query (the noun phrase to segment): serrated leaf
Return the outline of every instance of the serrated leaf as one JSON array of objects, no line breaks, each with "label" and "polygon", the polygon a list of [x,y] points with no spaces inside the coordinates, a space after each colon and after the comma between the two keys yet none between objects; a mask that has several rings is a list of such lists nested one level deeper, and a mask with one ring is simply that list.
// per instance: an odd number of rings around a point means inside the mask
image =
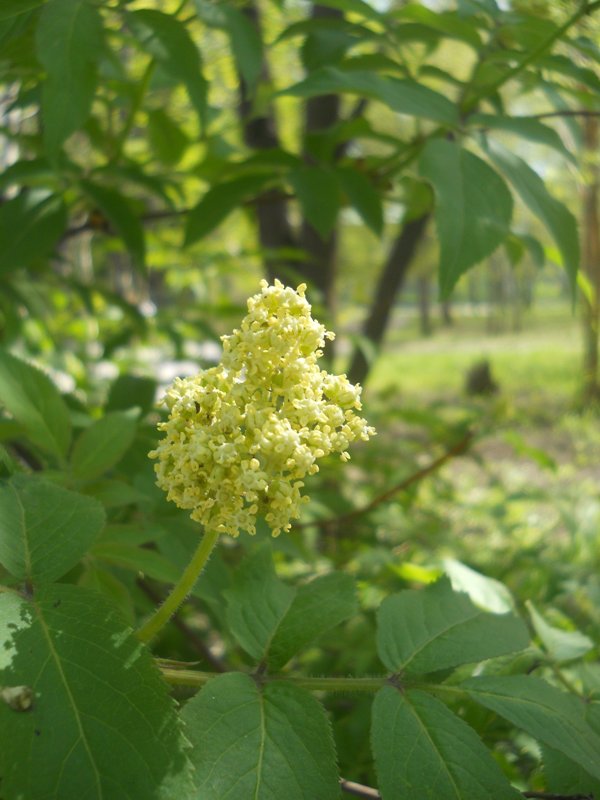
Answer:
[{"label": "serrated leaf", "polygon": [[266,175],[252,175],[233,179],[215,186],[208,190],[201,200],[189,213],[186,225],[184,247],[189,246],[205,236],[212,231],[231,213],[248,199],[260,191],[268,179]]},{"label": "serrated leaf", "polygon": [[336,172],[341,182],[342,187],[352,205],[365,223],[377,235],[381,234],[384,220],[381,195],[374,187],[369,179],[363,174],[354,169],[349,168],[338,168]]},{"label": "serrated leaf", "polygon": [[537,678],[521,675],[504,677],[479,677],[468,680],[461,685],[474,700],[508,720],[542,743],[554,748],[569,757],[596,778],[600,778],[600,762],[598,758],[600,751],[600,736],[585,722],[583,701],[564,692]]},{"label": "serrated leaf", "polygon": [[200,54],[195,44],[184,25],[172,15],[152,9],[141,9],[128,14],[128,21],[134,32],[148,52],[160,63],[164,70],[185,86],[191,102],[196,110],[202,127],[206,125],[207,102],[207,83],[203,75]]},{"label": "serrated leaf", "polygon": [[35,584],[52,582],[68,572],[85,554],[104,525],[105,515],[102,506],[94,499],[68,490],[44,480],[37,476],[15,475],[8,481],[0,484],[0,563],[19,580],[27,580]]},{"label": "serrated leaf", "polygon": [[535,632],[540,639],[544,648],[552,660],[559,662],[569,661],[580,658],[594,648],[594,642],[579,631],[568,631],[551,626],[537,610],[531,601],[526,601],[527,606]]},{"label": "serrated leaf", "polygon": [[191,800],[193,793],[186,747],[172,700],[148,652],[125,628],[118,612],[97,593],[70,585],[60,584],[41,588],[30,601],[10,591],[0,595],[0,639],[7,644],[0,653],[0,686],[28,686],[34,701],[28,712],[18,713],[0,701],[0,770],[3,795],[31,800],[63,800],[70,798],[129,800],[133,797],[151,800]]},{"label": "serrated leaf", "polygon": [[425,86],[411,79],[400,79],[385,77],[372,72],[355,69],[342,70],[337,67],[326,66],[310,73],[303,81],[281,90],[278,94],[308,98],[327,94],[348,93],[378,100],[395,112],[424,118],[445,124],[454,125],[458,119],[455,105],[444,96]]},{"label": "serrated leaf", "polygon": [[296,592],[278,579],[275,573],[270,546],[265,545],[244,561],[237,572],[232,587],[224,593],[228,602],[227,619],[230,630],[247,653],[257,660],[261,660],[266,653],[277,628],[290,607]]},{"label": "serrated leaf", "polygon": [[524,649],[529,641],[526,627],[520,619],[510,614],[492,614],[484,612],[472,604],[467,595],[453,592],[449,580],[442,579],[420,590],[407,590],[384,600],[378,612],[378,653],[383,663],[393,672],[426,673],[484,660]]},{"label": "serrated leaf", "polygon": [[470,268],[491,254],[508,234],[513,206],[512,196],[505,182],[489,165],[473,154],[451,141],[435,138],[429,140],[422,152],[419,162],[420,174],[430,182],[436,195],[435,218],[440,244],[439,282],[442,295],[447,297],[460,277]]},{"label": "serrated leaf", "polygon": [[534,215],[538,217],[553,238],[561,254],[564,266],[573,284],[575,283],[580,257],[579,239],[576,219],[566,206],[550,195],[542,179],[524,160],[496,144],[490,151],[490,156],[496,165],[508,179],[521,199]]},{"label": "serrated leaf", "polygon": [[70,459],[72,475],[79,481],[87,481],[99,476],[118,463],[133,441],[137,428],[138,413],[130,411],[116,411],[108,414],[96,421],[82,432],[74,444]]},{"label": "serrated leaf", "polygon": [[262,800],[337,800],[339,793],[335,751],[329,723],[320,704],[307,691],[279,682],[270,683],[260,690],[250,677],[236,672],[214,678],[185,707],[182,714],[193,749],[190,757],[194,765],[198,795],[203,800],[223,800],[227,798],[250,798]]},{"label": "serrated leaf", "polygon": [[356,613],[357,605],[354,582],[350,576],[340,573],[332,573],[314,579],[298,588],[290,606],[280,623],[272,639],[267,656],[267,662],[272,670],[278,670],[298,652],[316,638]]},{"label": "serrated leaf", "polygon": [[36,50],[39,61],[45,67],[47,75],[42,85],[42,97],[41,104],[44,138],[49,156],[54,159],[65,140],[85,122],[89,114],[96,87],[96,63],[103,45],[103,31],[101,18],[96,8],[87,0],[49,0],[44,6],[39,18],[36,33]]},{"label": "serrated leaf", "polygon": [[80,182],[84,191],[111,224],[116,234],[121,237],[136,266],[141,269],[145,270],[145,235],[142,223],[132,209],[130,204],[126,197],[116,190],[85,180]]},{"label": "serrated leaf", "polygon": [[230,39],[231,51],[236,63],[239,72],[250,89],[254,87],[261,73],[263,56],[261,38],[259,32],[243,12],[231,4],[222,4],[222,9],[224,16],[224,24]]},{"label": "serrated leaf", "polygon": [[573,163],[577,163],[576,159],[564,144],[559,134],[552,128],[544,124],[538,119],[531,117],[512,117],[504,115],[476,114],[469,117],[469,124],[479,125],[485,128],[503,131],[517,135],[527,140],[550,147],[564,156]]},{"label": "serrated leaf", "polygon": [[29,266],[33,262],[47,256],[52,250],[64,232],[67,224],[67,214],[62,198],[45,190],[36,189],[22,192],[14,198],[4,201],[0,207],[0,273]]},{"label": "serrated leaf", "polygon": [[339,209],[340,195],[339,186],[335,175],[328,171],[313,166],[303,166],[290,171],[288,177],[306,219],[324,240],[328,237],[335,225]]},{"label": "serrated leaf", "polygon": [[[566,795],[584,795],[592,797],[600,797],[600,779],[594,778],[579,765],[558,751],[542,745],[543,763],[543,769],[547,782],[550,791]],[[586,704],[585,715],[586,720],[595,733],[600,734],[600,702],[593,701]]]},{"label": "serrated leaf", "polygon": [[442,702],[420,690],[399,691],[391,687],[383,687],[376,696],[373,705],[371,738],[382,800],[395,800],[402,797],[434,798],[440,800],[516,800],[521,796],[510,784],[473,729],[449,710]]},{"label": "serrated leaf", "polygon": [[52,454],[62,457],[66,454],[71,438],[71,427],[69,411],[58,390],[44,372],[0,349],[0,402],[18,422],[22,424],[32,442]]}]

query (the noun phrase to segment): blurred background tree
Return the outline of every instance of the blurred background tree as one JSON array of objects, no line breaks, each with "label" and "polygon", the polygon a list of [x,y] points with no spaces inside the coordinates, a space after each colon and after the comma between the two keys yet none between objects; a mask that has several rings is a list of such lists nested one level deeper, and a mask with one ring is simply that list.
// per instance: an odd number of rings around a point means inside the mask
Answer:
[{"label": "blurred background tree", "polygon": [[[349,323],[352,346],[339,352],[353,380],[365,380],[407,281],[419,294],[423,331],[432,287],[424,276],[438,272],[444,320],[450,320],[449,294],[458,285],[454,303],[465,301],[484,277],[460,279],[465,272],[486,261],[503,242],[489,271],[488,308],[512,307],[513,326],[522,325],[521,309],[532,302],[532,286],[543,262],[561,264],[573,286],[579,259],[574,199],[579,176],[576,156],[598,106],[597,50],[592,33],[595,2],[547,9],[544,3],[499,7],[493,0],[430,4],[334,0],[323,4],[182,2],[157,3],[50,0],[46,2],[5,3],[0,21],[3,128],[0,220],[3,342],[24,341],[32,353],[72,333],[71,347],[57,347],[65,371],[83,378],[83,363],[109,357],[130,343],[171,340],[171,356],[199,356],[189,345],[216,342],[219,315],[254,285],[260,264],[269,278],[308,282],[330,324]],[[594,310],[588,314],[587,353],[598,336]],[[597,368],[589,354],[585,380],[597,381]],[[583,308],[589,307],[594,281],[588,277]],[[418,256],[426,236],[433,244]]]}]

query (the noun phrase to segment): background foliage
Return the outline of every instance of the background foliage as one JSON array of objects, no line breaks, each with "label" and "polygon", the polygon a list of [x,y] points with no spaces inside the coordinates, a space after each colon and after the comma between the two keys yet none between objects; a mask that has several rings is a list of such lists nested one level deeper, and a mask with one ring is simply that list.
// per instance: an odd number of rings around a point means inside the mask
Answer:
[{"label": "background foliage", "polygon": [[[465,0],[454,3],[280,2],[4,0],[0,4],[0,627],[0,798],[74,797],[331,798],[376,786],[382,797],[501,798],[600,793],[600,720],[597,427],[600,254],[597,213],[598,15],[600,4]],[[190,598],[150,651],[132,632],[178,578],[198,541],[198,528],[158,492],[147,453],[156,444],[157,400],[168,381],[219,361],[219,336],[232,330],[262,275],[294,285],[305,280],[318,317],[341,334],[325,358],[366,386],[365,413],[379,438],[354,452],[350,466],[329,463],[310,484],[312,500],[294,533],[269,543],[268,531],[222,542]]]}]

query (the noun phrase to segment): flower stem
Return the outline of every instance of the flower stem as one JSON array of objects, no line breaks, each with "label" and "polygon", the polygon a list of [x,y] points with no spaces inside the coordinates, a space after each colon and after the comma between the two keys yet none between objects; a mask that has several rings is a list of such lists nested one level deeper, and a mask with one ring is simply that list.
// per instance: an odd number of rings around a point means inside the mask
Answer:
[{"label": "flower stem", "polygon": [[192,590],[209,557],[219,538],[219,533],[207,531],[201,541],[190,562],[184,571],[180,579],[164,602],[144,624],[138,629],[137,636],[143,642],[148,643],[166,624]]}]

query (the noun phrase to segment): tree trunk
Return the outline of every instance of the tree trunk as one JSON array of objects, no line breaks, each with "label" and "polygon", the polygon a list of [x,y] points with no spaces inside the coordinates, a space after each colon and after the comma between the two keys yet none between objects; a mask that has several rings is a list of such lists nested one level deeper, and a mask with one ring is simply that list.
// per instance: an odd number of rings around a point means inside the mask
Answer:
[{"label": "tree trunk", "polygon": [[600,242],[598,204],[598,194],[600,178],[600,171],[598,163],[598,118],[586,117],[583,122],[584,130],[584,143],[588,162],[587,167],[587,180],[583,189],[582,228],[582,270],[588,284],[586,292],[582,292],[582,315],[584,339],[583,381],[583,401],[588,403],[600,400],[599,343],[600,317]]},{"label": "tree trunk", "polygon": [[431,315],[430,282],[430,278],[426,275],[418,276],[417,283],[417,287],[419,314],[420,330],[422,337],[429,337],[432,333]]},{"label": "tree trunk", "polygon": [[[379,278],[374,299],[362,331],[364,337],[377,347],[382,342],[396,298],[404,282],[418,245],[423,237],[429,217],[427,214],[420,218],[407,222],[395,241]],[[361,347],[355,347],[348,372],[348,376],[351,382],[364,382],[369,370],[370,365]]]}]

